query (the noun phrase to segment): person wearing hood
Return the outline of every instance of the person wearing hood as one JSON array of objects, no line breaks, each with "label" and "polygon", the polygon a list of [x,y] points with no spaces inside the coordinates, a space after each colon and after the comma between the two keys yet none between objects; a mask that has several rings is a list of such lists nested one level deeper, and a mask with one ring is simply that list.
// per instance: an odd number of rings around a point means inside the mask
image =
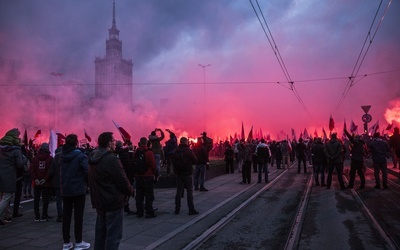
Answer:
[{"label": "person wearing hood", "polygon": [[[50,154],[49,145],[48,143],[43,143],[39,149],[38,154],[33,158],[31,167],[29,171],[34,184],[34,204],[35,222],[46,221],[50,219],[48,215],[48,211],[49,199],[52,193],[52,185],[49,174],[51,165],[53,158]],[[40,216],[40,211],[39,206],[41,195],[42,197],[43,206],[42,209],[42,216]]]},{"label": "person wearing hood", "polygon": [[72,212],[74,209],[74,228],[76,244],[75,243],[75,248],[84,249],[90,248],[90,244],[82,240],[83,218],[85,205],[86,189],[88,170],[88,159],[85,153],[77,148],[78,142],[78,137],[74,134],[68,134],[65,140],[65,143],[62,149],[61,158],[61,169],[60,173],[61,191],[61,195],[63,198],[63,217],[62,228],[64,244],[62,249],[69,249],[73,248],[73,244],[70,241],[70,231]]},{"label": "person wearing hood", "polygon": [[264,172],[265,177],[265,181],[267,184],[269,180],[268,173],[268,162],[270,162],[271,152],[269,147],[266,143],[264,139],[261,139],[260,143],[257,146],[255,151],[257,160],[258,168],[258,183],[261,183],[262,179],[262,173]]},{"label": "person wearing hood", "polygon": [[118,249],[122,237],[123,229],[123,220],[124,208],[128,201],[129,196],[133,195],[133,188],[120,160],[113,152],[115,151],[116,143],[112,132],[103,132],[98,138],[98,148],[92,152],[89,158],[89,180],[90,194],[92,205],[96,210],[97,214],[95,232],[95,236],[94,249]]},{"label": "person wearing hood", "polygon": [[6,133],[4,137],[0,139],[0,225],[6,225],[3,221],[3,213],[5,209],[8,205],[12,197],[16,190],[16,169],[23,169],[25,164],[28,160],[22,155],[21,148],[21,141],[19,137],[20,132],[16,127]]}]

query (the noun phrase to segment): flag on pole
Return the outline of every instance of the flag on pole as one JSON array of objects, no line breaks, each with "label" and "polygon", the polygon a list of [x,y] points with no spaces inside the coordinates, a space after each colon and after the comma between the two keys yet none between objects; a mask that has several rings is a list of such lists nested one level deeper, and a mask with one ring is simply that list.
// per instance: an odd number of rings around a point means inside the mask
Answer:
[{"label": "flag on pole", "polygon": [[243,122],[242,120],[242,124],[241,135],[241,139],[243,139],[244,141],[245,137],[244,128]]},{"label": "flag on pole", "polygon": [[344,118],[344,125],[343,130],[347,130],[346,120]]},{"label": "flag on pole", "polygon": [[27,130],[25,129],[23,137],[23,140],[22,141],[26,148],[27,146],[28,148],[28,141]]},{"label": "flag on pole", "polygon": [[37,130],[37,131],[34,136],[35,139],[39,137],[41,134],[41,129]]},{"label": "flag on pole", "polygon": [[271,141],[271,137],[269,132],[266,137],[267,142],[268,141]]},{"label": "flag on pole", "polygon": [[318,138],[318,134],[316,128],[314,132],[314,137]]},{"label": "flag on pole", "polygon": [[57,137],[57,148],[65,143],[65,139],[66,139],[65,135],[64,135],[59,131],[54,132],[56,133]]},{"label": "flag on pole", "polygon": [[371,126],[369,130],[371,136],[372,135],[373,135],[378,131],[379,127],[379,119],[375,124]]},{"label": "flag on pole", "polygon": [[329,124],[329,130],[332,131],[334,129],[335,125],[334,119],[333,119],[332,115],[330,115]]},{"label": "flag on pole", "polygon": [[253,138],[253,126],[252,126],[248,136],[247,140],[252,140]]},{"label": "flag on pole", "polygon": [[358,126],[353,122],[353,119],[350,126],[350,132],[353,133],[357,130]]},{"label": "flag on pole", "polygon": [[129,133],[123,128],[119,125],[113,120],[112,120],[114,124],[118,130],[124,142],[130,141],[131,139],[131,137]]},{"label": "flag on pole", "polygon": [[91,138],[88,134],[84,128],[84,135],[88,142],[91,142]]},{"label": "flag on pole", "polygon": [[287,137],[287,141],[289,152],[292,152],[293,148],[292,150],[292,144],[290,140],[288,134]]},{"label": "flag on pole", "polygon": [[54,157],[56,149],[58,148],[58,135],[52,130],[50,130],[49,147],[50,151],[52,156]]},{"label": "flag on pole", "polygon": [[303,135],[303,140],[308,140],[310,136],[309,135],[307,130],[305,127]]},{"label": "flag on pole", "polygon": [[295,131],[292,127],[291,131],[292,133],[292,140],[296,141],[296,136]]},{"label": "flag on pole", "polygon": [[385,130],[391,130],[393,126],[393,120],[391,124],[388,124],[388,125]]},{"label": "flag on pole", "polygon": [[327,138],[327,134],[324,128],[322,128],[323,136],[323,137],[324,142]]}]

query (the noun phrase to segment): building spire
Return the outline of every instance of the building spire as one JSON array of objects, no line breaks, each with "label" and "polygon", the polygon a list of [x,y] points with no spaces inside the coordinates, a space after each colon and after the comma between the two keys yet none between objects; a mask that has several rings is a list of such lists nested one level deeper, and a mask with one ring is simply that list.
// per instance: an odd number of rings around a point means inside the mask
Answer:
[{"label": "building spire", "polygon": [[119,38],[119,31],[116,26],[115,8],[115,0],[113,0],[113,4],[112,21],[112,26],[109,30],[109,39],[114,39],[118,40]]},{"label": "building spire", "polygon": [[116,28],[115,12],[115,0],[113,0],[113,14],[112,27],[115,28]]}]

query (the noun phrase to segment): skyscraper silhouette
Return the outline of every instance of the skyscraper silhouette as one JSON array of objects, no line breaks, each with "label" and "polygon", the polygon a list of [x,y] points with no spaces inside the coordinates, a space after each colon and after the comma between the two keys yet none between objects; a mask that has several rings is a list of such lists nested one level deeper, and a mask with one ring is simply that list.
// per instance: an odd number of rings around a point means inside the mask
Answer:
[{"label": "skyscraper silhouette", "polygon": [[119,100],[123,100],[127,105],[132,106],[132,69],[133,65],[132,60],[123,59],[122,54],[122,42],[119,38],[119,31],[116,26],[115,11],[115,1],[113,1],[112,26],[109,30],[109,36],[106,42],[106,53],[105,57],[96,57],[94,63],[95,61],[95,97],[99,99],[105,99],[116,98]]}]

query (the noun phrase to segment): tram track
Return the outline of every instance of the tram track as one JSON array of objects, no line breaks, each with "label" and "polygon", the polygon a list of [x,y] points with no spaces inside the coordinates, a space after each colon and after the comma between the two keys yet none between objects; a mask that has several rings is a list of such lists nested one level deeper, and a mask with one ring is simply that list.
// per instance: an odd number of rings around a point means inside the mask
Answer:
[{"label": "tram track", "polygon": [[[224,249],[256,249],[263,247],[274,249],[311,249],[318,244],[309,239],[310,222],[313,218],[316,210],[316,197],[333,194],[334,201],[344,203],[335,205],[340,210],[344,209],[356,214],[354,220],[348,218],[348,214],[337,220],[337,225],[330,225],[340,231],[340,238],[349,238],[348,242],[344,241],[335,245],[328,245],[335,243],[335,239],[328,240],[323,244],[328,244],[325,249],[331,249],[361,247],[365,249],[400,249],[398,244],[387,229],[379,225],[380,218],[375,218],[376,211],[370,210],[367,203],[363,199],[354,189],[344,191],[336,190],[325,190],[321,187],[314,187],[312,174],[308,174],[306,178],[300,178],[295,176],[304,176],[304,174],[297,174],[297,168],[292,166],[288,169],[281,171],[276,170],[270,174],[275,175],[271,182],[256,191],[243,201],[196,236],[182,248],[186,250],[193,249],[221,249],[222,245]],[[274,195],[268,195],[269,191],[287,189],[282,183],[287,175],[292,175],[299,180],[300,190],[295,197],[301,197],[291,204],[292,211],[288,212],[286,222],[276,228],[279,237],[273,235],[269,237],[266,229],[265,239],[258,239],[257,235],[263,235],[253,231],[254,237],[250,240],[241,235],[241,231],[259,229],[265,224],[258,226],[248,221],[247,215],[255,211],[253,207],[257,207],[257,203],[263,198],[269,197],[271,207],[277,206],[278,210],[287,211],[280,201],[273,205]],[[253,184],[245,190],[249,191],[258,184]],[[363,239],[363,234],[372,235],[368,238]],[[271,224],[275,225],[273,219],[267,218]],[[306,217],[308,222],[304,225]],[[351,237],[355,238],[352,243]],[[272,239],[276,240],[275,244]],[[231,237],[225,235],[233,235]]]}]

